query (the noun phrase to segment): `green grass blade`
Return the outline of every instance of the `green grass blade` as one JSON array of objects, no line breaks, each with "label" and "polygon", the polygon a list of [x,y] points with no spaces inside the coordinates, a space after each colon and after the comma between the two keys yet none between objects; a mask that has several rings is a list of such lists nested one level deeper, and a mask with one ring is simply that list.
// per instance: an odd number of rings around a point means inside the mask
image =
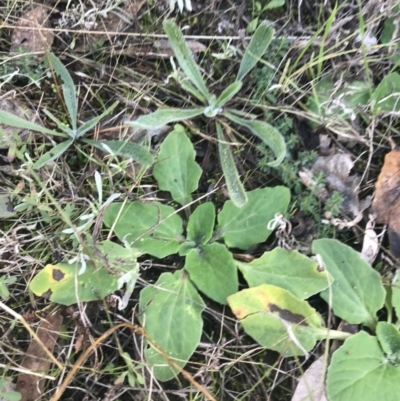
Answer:
[{"label": "green grass blade", "polygon": [[145,147],[136,143],[127,141],[117,141],[107,140],[97,141],[93,140],[83,139],[82,141],[86,143],[90,144],[100,150],[108,153],[110,151],[115,155],[127,157],[131,158],[135,161],[147,166],[152,165],[154,161],[154,157],[150,151]]},{"label": "green grass blade", "polygon": [[229,194],[234,205],[240,208],[244,206],[247,202],[247,196],[244,187],[240,180],[239,176],[232,153],[229,145],[226,141],[223,135],[222,130],[220,123],[216,122],[217,133],[219,142],[218,146],[222,170],[224,174]]},{"label": "green grass blade", "polygon": [[231,113],[227,112],[223,114],[233,122],[242,126],[250,130],[252,134],[256,136],[264,142],[273,152],[275,154],[276,160],[267,164],[272,167],[276,167],[280,165],[284,159],[286,155],[286,145],[283,137],[278,130],[269,124],[263,121],[253,120],[253,121],[240,118]]},{"label": "green grass blade", "polygon": [[64,99],[69,115],[71,121],[71,125],[74,131],[78,130],[77,129],[77,111],[78,107],[77,100],[77,95],[75,89],[74,83],[71,76],[66,68],[63,64],[53,53],[49,52],[48,55],[49,61],[56,74],[60,76],[60,77],[63,82],[62,86]]},{"label": "green grass blade", "polygon": [[269,26],[264,20],[259,26],[255,32],[243,56],[240,66],[236,81],[242,81],[244,77],[248,74],[258,61],[264,54],[272,40],[275,30]]},{"label": "green grass blade", "polygon": [[42,167],[49,162],[57,158],[63,154],[72,144],[73,143],[73,139],[69,139],[69,140],[61,143],[56,146],[52,149],[41,156],[36,162],[33,166],[34,169],[38,169]]},{"label": "green grass blade", "polygon": [[78,138],[82,136],[87,132],[97,125],[105,116],[111,113],[118,104],[118,102],[113,102],[115,103],[111,106],[100,115],[95,117],[88,121],[78,128],[75,138]]},{"label": "green grass blade", "polygon": [[26,129],[47,134],[59,136],[66,136],[54,131],[46,128],[19,117],[11,113],[5,112],[7,111],[0,110],[0,124],[3,124],[22,129]]},{"label": "green grass blade", "polygon": [[193,55],[186,42],[178,26],[172,20],[166,20],[163,25],[166,33],[170,42],[171,47],[180,66],[190,80],[207,100],[210,99],[211,95],[208,90],[199,70],[198,66],[195,61]]},{"label": "green grass blade", "polygon": [[162,109],[158,110],[153,113],[147,115],[141,116],[137,119],[132,121],[126,121],[125,124],[130,126],[147,129],[152,129],[159,128],[167,124],[180,121],[189,119],[200,115],[204,112],[204,108],[186,109],[174,109]]},{"label": "green grass blade", "polygon": [[222,107],[238,93],[242,86],[242,82],[240,81],[235,81],[227,87],[220,95],[217,100],[216,103],[215,107],[219,108]]}]

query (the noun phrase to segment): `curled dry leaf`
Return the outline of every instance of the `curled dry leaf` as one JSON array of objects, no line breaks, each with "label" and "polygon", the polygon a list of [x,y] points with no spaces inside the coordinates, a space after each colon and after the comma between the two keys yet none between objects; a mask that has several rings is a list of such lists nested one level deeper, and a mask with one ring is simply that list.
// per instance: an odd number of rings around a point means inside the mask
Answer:
[{"label": "curled dry leaf", "polygon": [[304,373],[299,382],[297,386],[294,394],[291,401],[328,401],[328,400],[325,394],[325,384],[324,382],[326,370],[327,368],[325,362],[325,356],[323,355],[310,365],[310,366]]},{"label": "curled dry leaf", "polygon": [[390,250],[395,257],[400,257],[400,172],[400,149],[395,149],[387,154],[384,160],[384,164],[382,168],[376,184],[376,191],[372,206],[373,211],[376,215],[376,222],[382,224],[388,224],[389,231]]},{"label": "curled dry leaf", "polygon": [[320,188],[315,194],[325,203],[331,195],[333,191],[339,192],[343,197],[343,201],[341,209],[344,213],[352,215],[353,217],[358,215],[362,209],[358,197],[357,188],[360,177],[348,175],[353,167],[353,162],[348,154],[336,154],[329,156],[322,156],[318,157],[311,170],[303,169],[299,174],[301,180],[306,186],[315,190],[315,181],[313,177],[319,173],[323,172],[326,182],[326,188]]},{"label": "curled dry leaf", "polygon": [[[45,374],[49,369],[51,363],[48,356],[37,341],[32,339],[22,363],[22,367],[31,372]],[[21,401],[35,401],[41,398],[44,389],[45,379],[37,375],[23,373],[18,376],[17,382],[16,391],[20,392],[22,396]],[[52,352],[56,343],[63,319],[60,309],[55,312],[42,321],[38,330],[37,335],[44,345]]]},{"label": "curled dry leaf", "polygon": [[105,41],[110,40],[112,36],[114,36],[120,32],[122,32],[129,26],[137,20],[137,14],[147,0],[141,0],[137,1],[129,0],[125,0],[122,5],[107,13],[105,17],[99,14],[100,21],[92,31],[103,32],[98,34],[89,35],[83,40],[78,40],[74,50],[77,52],[87,52],[94,46],[101,41]]},{"label": "curled dry leaf", "polygon": [[48,30],[49,26],[47,9],[44,6],[40,5],[22,15],[15,25],[11,39],[11,44],[10,53],[14,54],[29,53],[42,53],[35,55],[35,59],[39,64],[43,59],[43,53],[50,50],[54,39],[54,35],[52,31]]}]

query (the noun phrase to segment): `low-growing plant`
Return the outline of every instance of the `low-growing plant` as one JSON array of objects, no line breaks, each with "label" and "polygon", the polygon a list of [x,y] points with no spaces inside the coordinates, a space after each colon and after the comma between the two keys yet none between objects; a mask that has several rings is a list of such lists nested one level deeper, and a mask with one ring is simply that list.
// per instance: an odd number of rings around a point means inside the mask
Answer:
[{"label": "low-growing plant", "polygon": [[[30,287],[35,294],[42,295],[50,290],[52,301],[65,304],[102,298],[124,284],[121,278],[131,270],[137,278],[138,272],[137,256],[147,254],[160,258],[177,253],[184,259],[184,267],[172,273],[162,273],[154,285],[149,285],[141,291],[139,305],[142,323],[149,337],[183,368],[199,344],[203,324],[201,315],[206,305],[200,293],[221,304],[228,304],[248,335],[264,347],[278,352],[285,356],[308,356],[317,342],[326,339],[346,340],[333,354],[327,373],[327,394],[330,401],[361,399],[369,401],[376,400],[384,391],[386,400],[396,401],[399,389],[400,367],[400,335],[397,325],[391,324],[395,314],[400,310],[400,279],[396,278],[390,290],[385,289],[378,274],[356,251],[336,240],[328,239],[315,240],[312,245],[313,258],[278,247],[247,263],[234,259],[231,249],[247,249],[266,240],[276,226],[277,214],[283,214],[289,202],[288,188],[279,187],[263,188],[248,192],[248,203],[240,209],[228,200],[217,214],[213,202],[201,203],[189,216],[185,235],[181,216],[173,207],[156,202],[144,203],[137,201],[111,204],[104,214],[104,222],[124,244],[125,248],[107,240],[94,248],[93,258],[103,262],[79,275],[80,265],[49,265],[33,279]],[[195,161],[195,151],[183,128],[178,125],[162,144],[153,175],[161,188],[170,192],[174,201],[182,205],[193,203],[192,193],[196,190],[202,170]],[[318,293],[331,307],[335,316],[362,327],[361,331],[353,335],[325,327],[323,317],[305,300]],[[171,367],[159,348],[148,342],[145,349],[145,356],[155,375],[161,381],[169,380],[179,373],[176,367]],[[242,274],[249,288],[238,291],[238,270]],[[377,314],[385,306],[387,310],[387,321],[379,321]],[[125,272],[120,268],[124,260]]]},{"label": "low-growing plant", "polygon": [[230,134],[230,127],[222,117],[244,127],[257,137],[275,153],[276,160],[268,164],[272,166],[278,166],[286,156],[286,148],[284,140],[279,131],[265,121],[243,118],[246,114],[231,108],[225,107],[241,89],[245,76],[250,72],[257,62],[265,53],[274,35],[274,30],[264,22],[259,25],[252,38],[242,58],[236,78],[218,97],[210,92],[206,85],[190,50],[181,32],[175,23],[168,20],[164,22],[164,27],[176,58],[184,74],[174,68],[174,72],[171,76],[179,82],[183,89],[206,106],[183,109],[160,109],[148,115],[141,116],[133,121],[126,121],[127,125],[144,128],[157,128],[169,123],[190,119],[201,115],[214,120],[218,141],[218,147],[221,165],[231,199],[236,206],[241,207],[247,203],[247,196],[237,170],[229,143],[224,135],[223,130]]},{"label": "low-growing plant", "polygon": [[[70,125],[63,123],[47,109],[43,109],[44,113],[56,124],[59,131],[47,128],[23,119],[13,114],[0,109],[0,123],[15,127],[34,131],[55,136],[67,137],[68,139],[55,146],[49,151],[43,154],[33,165],[33,169],[39,169],[49,162],[58,158],[71,147],[76,140],[80,138],[96,126],[102,119],[113,111],[119,102],[116,102],[99,115],[78,126],[78,98],[72,78],[68,71],[57,57],[52,52],[47,53],[48,63],[52,71],[61,78],[63,82],[62,87],[63,98],[67,109],[70,121]],[[129,157],[145,165],[149,165],[153,163],[153,156],[146,147],[131,142],[117,141],[99,141],[82,139],[83,142],[88,143],[101,150],[116,155],[120,155]]]}]

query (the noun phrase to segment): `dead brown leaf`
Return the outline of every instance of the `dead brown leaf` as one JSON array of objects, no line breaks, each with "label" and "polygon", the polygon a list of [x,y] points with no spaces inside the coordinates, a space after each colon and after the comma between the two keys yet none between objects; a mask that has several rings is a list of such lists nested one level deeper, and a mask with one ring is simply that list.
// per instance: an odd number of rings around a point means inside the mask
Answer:
[{"label": "dead brown leaf", "polygon": [[400,257],[400,172],[400,149],[395,149],[387,154],[384,160],[384,164],[382,168],[376,184],[376,191],[372,206],[373,211],[376,215],[376,222],[382,224],[388,224],[389,231],[390,250],[395,257]]},{"label": "dead brown leaf", "polygon": [[74,50],[77,52],[86,52],[88,51],[101,40],[105,41],[109,40],[118,33],[123,31],[134,22],[137,22],[137,14],[147,0],[140,0],[135,2],[131,0],[126,0],[120,7],[110,12],[108,12],[106,17],[101,19],[99,23],[92,31],[96,32],[105,32],[100,34],[87,35],[84,40],[78,39]]},{"label": "dead brown leaf", "polygon": [[[51,49],[54,38],[53,32],[48,30],[43,30],[43,28],[49,28],[49,23],[47,10],[44,6],[40,5],[26,13],[17,21],[11,39],[11,44],[10,53],[17,54],[26,52],[33,53],[43,53]],[[39,64],[43,59],[44,55],[42,54],[35,55],[35,59]]]},{"label": "dead brown leaf", "polygon": [[[59,333],[63,318],[61,314],[61,310],[57,310],[56,312],[50,315],[41,323],[37,333],[38,337],[50,352],[53,352]],[[19,374],[17,381],[16,391],[20,392],[22,396],[21,401],[36,401],[41,397],[45,383],[45,379],[35,375],[25,374]],[[49,369],[51,362],[42,347],[37,341],[33,340],[30,345],[26,353],[26,355],[21,365],[27,370],[37,373],[37,372],[45,374]]]}]

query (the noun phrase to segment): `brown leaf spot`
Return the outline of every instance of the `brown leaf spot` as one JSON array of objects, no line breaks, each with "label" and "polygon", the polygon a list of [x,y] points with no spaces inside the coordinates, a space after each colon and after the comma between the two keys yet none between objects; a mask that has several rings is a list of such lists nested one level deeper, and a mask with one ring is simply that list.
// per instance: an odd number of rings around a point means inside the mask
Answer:
[{"label": "brown leaf spot", "polygon": [[277,312],[280,318],[290,323],[306,326],[308,326],[308,324],[305,317],[299,314],[293,313],[289,310],[283,309],[278,306],[274,304],[269,304],[267,309],[268,309],[272,312]]},{"label": "brown leaf spot", "polygon": [[65,272],[64,274],[61,270],[57,269],[53,269],[52,274],[52,278],[56,281],[61,281],[65,276]]}]

